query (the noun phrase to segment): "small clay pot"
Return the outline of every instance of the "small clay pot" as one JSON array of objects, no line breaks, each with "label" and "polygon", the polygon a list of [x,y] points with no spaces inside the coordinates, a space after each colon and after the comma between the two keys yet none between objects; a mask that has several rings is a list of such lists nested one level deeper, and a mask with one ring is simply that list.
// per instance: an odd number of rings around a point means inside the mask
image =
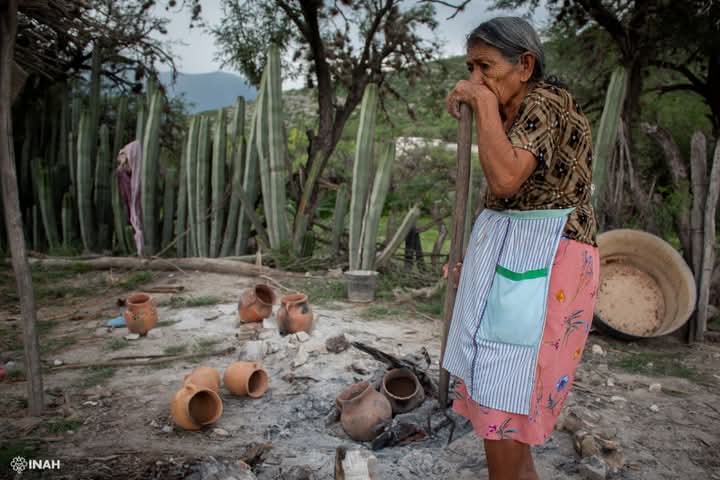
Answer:
[{"label": "small clay pot", "polygon": [[300,293],[295,293],[281,297],[281,304],[276,316],[279,332],[283,335],[302,331],[307,332],[311,330],[313,322],[313,316],[312,309],[307,300],[307,295]]},{"label": "small clay pot", "polygon": [[238,306],[238,314],[241,322],[259,322],[271,315],[273,306],[276,297],[274,291],[268,285],[260,284],[245,290],[241,294]]},{"label": "small clay pot", "polygon": [[222,400],[216,392],[211,389],[198,386],[187,382],[175,395],[171,404],[171,413],[177,425],[186,430],[198,430],[204,426],[216,422],[222,414],[223,410]]},{"label": "small clay pot", "polygon": [[219,394],[220,392],[220,381],[221,381],[219,372],[214,368],[203,366],[194,368],[191,373],[184,376],[184,383],[190,383],[200,387],[208,388]]},{"label": "small clay pot", "polygon": [[377,436],[376,429],[379,424],[392,420],[392,409],[388,399],[373,388],[368,382],[364,381],[350,386],[338,395],[336,402],[341,412],[341,423],[346,433],[353,439],[357,441],[371,441]]},{"label": "small clay pot", "polygon": [[223,383],[228,390],[235,395],[242,396],[248,396],[252,398],[259,398],[267,391],[269,384],[269,378],[267,373],[258,362],[240,362],[231,363],[226,369],[223,378]]},{"label": "small clay pot", "polygon": [[422,386],[414,373],[407,368],[391,369],[384,375],[381,388],[381,393],[387,397],[391,405],[394,414],[409,412],[421,404],[425,399],[425,394]]},{"label": "small clay pot", "polygon": [[158,318],[156,303],[154,299],[148,294],[140,293],[129,296],[126,301],[127,310],[123,314],[128,330],[133,333],[137,333],[143,336],[150,330],[156,326]]}]

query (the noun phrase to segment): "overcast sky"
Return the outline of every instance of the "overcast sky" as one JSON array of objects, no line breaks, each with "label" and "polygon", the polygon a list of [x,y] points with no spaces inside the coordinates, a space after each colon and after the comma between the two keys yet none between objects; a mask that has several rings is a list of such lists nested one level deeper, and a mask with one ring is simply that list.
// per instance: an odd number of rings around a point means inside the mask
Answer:
[{"label": "overcast sky", "polygon": [[[228,68],[221,69],[219,63],[214,60],[216,49],[212,35],[198,28],[188,29],[190,12],[184,11],[179,13],[171,12],[162,12],[172,20],[168,27],[168,34],[165,38],[172,41],[178,69],[184,73],[204,73],[222,70],[237,73]],[[444,43],[443,56],[463,54],[465,36],[481,22],[498,15],[509,14],[523,15],[524,11],[513,12],[491,11],[487,8],[494,2],[483,0],[472,0],[463,13],[450,20],[446,20],[452,11],[448,7],[437,6],[439,26],[435,33]],[[219,23],[222,13],[220,0],[203,0],[202,4],[203,20],[210,25]],[[541,7],[530,20],[536,28],[542,28],[547,20],[547,14]],[[297,87],[291,82],[286,82],[286,87]]]}]

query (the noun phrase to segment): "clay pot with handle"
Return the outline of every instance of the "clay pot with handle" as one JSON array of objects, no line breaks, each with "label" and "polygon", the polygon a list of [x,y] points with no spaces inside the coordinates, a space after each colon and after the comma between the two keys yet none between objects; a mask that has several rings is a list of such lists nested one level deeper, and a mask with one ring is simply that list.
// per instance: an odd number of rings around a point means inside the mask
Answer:
[{"label": "clay pot with handle", "polygon": [[171,414],[177,425],[186,430],[199,430],[204,426],[216,422],[222,414],[223,410],[223,406],[222,401],[218,394],[213,390],[189,383],[185,383],[183,387],[175,394],[171,404]]},{"label": "clay pot with handle", "polygon": [[381,393],[387,397],[391,405],[394,414],[409,412],[421,404],[425,399],[425,394],[422,386],[414,373],[410,370],[406,368],[391,369],[384,375],[381,388]]},{"label": "clay pot with handle", "polygon": [[200,387],[208,388],[219,394],[220,392],[220,384],[221,380],[219,372],[211,367],[201,366],[194,369],[184,377],[184,383],[190,383]]},{"label": "clay pot with handle", "polygon": [[269,378],[267,373],[259,362],[245,362],[241,361],[232,363],[226,368],[223,378],[223,383],[228,390],[235,395],[242,396],[248,396],[252,398],[259,398],[267,391],[269,384]]},{"label": "clay pot with handle", "polygon": [[295,293],[281,297],[281,304],[276,316],[279,332],[283,335],[302,331],[308,332],[312,329],[313,321],[313,312],[306,295],[301,293]]},{"label": "clay pot with handle", "polygon": [[366,381],[349,386],[336,399],[336,404],[341,412],[341,423],[346,433],[353,439],[357,441],[372,441],[377,435],[375,430],[380,424],[392,420],[392,408],[388,400]]},{"label": "clay pot with handle", "polygon": [[143,336],[150,330],[156,326],[158,318],[156,302],[150,295],[142,293],[130,295],[126,301],[127,310],[123,314],[128,330],[133,333],[137,333]]},{"label": "clay pot with handle", "polygon": [[260,322],[271,315],[276,296],[273,290],[268,285],[260,284],[252,288],[245,289],[241,294],[238,306],[238,314],[241,322]]}]

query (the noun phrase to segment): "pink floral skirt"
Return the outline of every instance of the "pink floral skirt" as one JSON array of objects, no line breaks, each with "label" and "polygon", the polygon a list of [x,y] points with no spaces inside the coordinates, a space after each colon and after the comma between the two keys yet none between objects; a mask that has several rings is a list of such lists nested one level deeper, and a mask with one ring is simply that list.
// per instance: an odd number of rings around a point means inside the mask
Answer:
[{"label": "pink floral skirt", "polygon": [[592,322],[596,293],[599,282],[599,256],[597,248],[590,245],[563,238],[559,245],[551,271],[545,327],[540,348],[529,415],[514,414],[485,407],[470,399],[463,381],[458,382],[453,407],[456,412],[470,420],[477,435],[484,439],[495,440],[510,439],[527,444],[535,445],[544,443],[552,434],[559,414],[570,391],[574,378],[575,371],[581,358]]}]

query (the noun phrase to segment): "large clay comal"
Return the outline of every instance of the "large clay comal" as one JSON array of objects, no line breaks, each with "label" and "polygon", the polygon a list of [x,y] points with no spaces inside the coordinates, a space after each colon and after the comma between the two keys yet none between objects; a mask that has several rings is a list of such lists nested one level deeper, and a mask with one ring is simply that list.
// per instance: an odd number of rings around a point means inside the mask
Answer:
[{"label": "large clay comal", "polygon": [[189,383],[185,383],[183,387],[176,393],[171,404],[171,413],[177,425],[186,430],[198,430],[204,426],[216,422],[222,414],[223,410],[223,406],[222,401],[219,396],[215,391]]},{"label": "large clay comal", "polygon": [[267,373],[258,362],[241,362],[231,363],[226,369],[224,373],[223,382],[226,388],[235,395],[242,396],[248,396],[252,398],[259,398],[267,391],[269,384],[269,378]]},{"label": "large clay comal", "polygon": [[128,330],[133,333],[137,333],[144,336],[150,330],[156,326],[158,317],[155,301],[150,295],[141,293],[129,296],[126,301],[127,309],[123,314]]},{"label": "large clay comal", "polygon": [[346,433],[356,441],[371,441],[377,436],[376,429],[380,424],[392,419],[392,409],[389,401],[366,381],[349,386],[336,399],[336,403],[341,411],[341,423]]},{"label": "large clay comal", "polygon": [[220,392],[220,384],[221,380],[219,372],[214,368],[205,366],[195,367],[191,373],[187,374],[184,378],[184,383],[190,383],[202,387],[210,389],[218,393]]},{"label": "large clay comal", "polygon": [[238,308],[238,314],[241,322],[259,322],[271,315],[273,306],[275,302],[275,292],[268,286],[260,283],[253,288],[249,288],[243,291],[240,297]]},{"label": "large clay comal", "polygon": [[383,378],[381,390],[382,394],[387,397],[391,405],[394,414],[409,412],[421,404],[425,398],[425,394],[421,384],[414,373],[405,367],[388,371]]},{"label": "large clay comal", "polygon": [[281,306],[278,310],[276,318],[280,334],[285,334],[296,333],[301,331],[308,332],[312,329],[313,321],[313,312],[306,295],[301,293],[295,293],[281,297]]}]

